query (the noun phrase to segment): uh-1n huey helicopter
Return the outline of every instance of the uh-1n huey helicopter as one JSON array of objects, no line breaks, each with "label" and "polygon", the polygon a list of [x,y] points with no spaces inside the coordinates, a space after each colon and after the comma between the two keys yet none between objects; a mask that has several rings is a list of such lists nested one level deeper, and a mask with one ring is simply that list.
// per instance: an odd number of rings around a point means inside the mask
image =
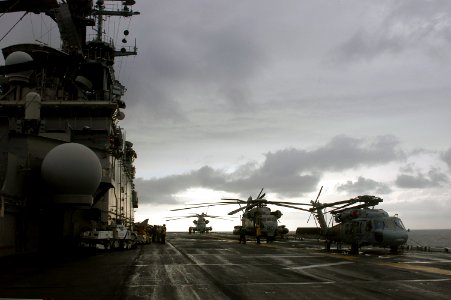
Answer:
[{"label": "uh-1n huey helicopter", "polygon": [[[326,249],[329,250],[332,242],[336,243],[338,249],[343,243],[351,245],[351,254],[358,254],[359,248],[363,246],[389,247],[391,253],[397,253],[400,246],[406,244],[408,237],[408,230],[406,230],[401,220],[397,215],[393,216],[389,216],[385,210],[373,208],[378,204],[384,200],[376,196],[364,195],[346,200],[330,203],[321,203],[318,201],[322,188],[322,186],[315,201],[311,200],[311,204],[300,204],[303,205],[310,205],[313,207],[304,210],[311,212],[319,223],[320,229],[318,233],[326,239]],[[297,235],[314,232],[313,228],[298,227],[296,231]],[[328,228],[325,216],[327,212],[333,216],[333,220],[338,223]],[[326,213],[325,209],[329,209]]]},{"label": "uh-1n huey helicopter", "polygon": [[193,208],[215,205],[224,205],[237,204],[241,207],[229,212],[228,215],[233,215],[243,210],[243,213],[241,219],[241,225],[234,227],[233,234],[235,235],[239,235],[242,228],[244,228],[247,236],[256,236],[256,226],[260,226],[261,237],[266,238],[267,242],[275,240],[277,236],[282,236],[290,231],[283,225],[279,225],[278,222],[283,214],[279,210],[273,211],[267,206],[268,204],[292,208],[295,209],[303,209],[292,205],[298,204],[293,202],[271,201],[264,199],[265,195],[262,188],[258,195],[254,200],[251,195],[247,200],[232,198],[222,198],[220,202],[216,203],[205,203],[191,204],[200,206],[190,207]]},{"label": "uh-1n huey helicopter", "polygon": [[[189,233],[193,233],[197,232],[202,233],[207,233],[213,230],[211,226],[207,227],[207,225],[210,221],[205,218],[210,218],[225,219],[219,216],[215,216],[209,215],[205,213],[200,213],[202,214],[192,214],[184,216],[179,216],[169,217],[165,220],[167,221],[171,221],[188,218],[197,218],[197,220],[193,220],[194,225],[196,226],[190,226],[189,229]],[[188,208],[184,208],[182,209],[175,209],[170,211],[173,211],[186,209],[190,209]]]}]

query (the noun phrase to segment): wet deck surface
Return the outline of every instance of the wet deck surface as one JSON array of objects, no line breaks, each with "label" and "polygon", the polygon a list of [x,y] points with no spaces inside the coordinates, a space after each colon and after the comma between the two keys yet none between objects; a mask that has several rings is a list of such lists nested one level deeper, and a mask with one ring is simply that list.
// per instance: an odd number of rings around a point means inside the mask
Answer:
[{"label": "wet deck surface", "polygon": [[212,234],[206,235],[178,233],[169,233],[166,245],[156,244],[145,245],[133,250],[108,252],[98,251],[93,254],[78,256],[67,259],[55,259],[47,258],[40,261],[7,262],[7,267],[0,270],[0,298],[73,299],[281,299],[448,299],[451,294],[451,254],[410,251],[393,256],[383,249],[370,249],[355,257],[343,252],[324,252],[316,244],[304,241],[290,240],[258,245],[252,239],[244,245],[226,236]]}]

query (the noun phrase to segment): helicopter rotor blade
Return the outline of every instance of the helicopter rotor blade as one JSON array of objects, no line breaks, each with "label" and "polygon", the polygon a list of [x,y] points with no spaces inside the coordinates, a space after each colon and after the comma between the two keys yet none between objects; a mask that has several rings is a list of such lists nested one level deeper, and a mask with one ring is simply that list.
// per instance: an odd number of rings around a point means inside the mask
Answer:
[{"label": "helicopter rotor blade", "polygon": [[295,205],[299,205],[310,206],[313,204],[309,203],[301,203],[295,202],[279,201],[272,201],[270,202],[277,203],[286,204]]},{"label": "helicopter rotor blade", "polygon": [[252,204],[264,204],[269,203],[269,201],[265,199],[256,199],[252,201]]},{"label": "helicopter rotor blade", "polygon": [[308,209],[297,207],[290,205],[278,203],[273,203],[267,202],[270,204],[272,204],[285,207],[291,208],[299,210],[301,210],[309,212],[311,211]]},{"label": "helicopter rotor blade", "polygon": [[231,201],[228,203],[232,204],[239,203],[246,203],[247,201],[248,200],[244,200],[235,198],[222,198],[221,200]]},{"label": "helicopter rotor blade", "polygon": [[208,206],[209,205],[211,206],[221,204],[227,204],[231,202],[222,201],[218,201],[220,202],[216,202],[212,203],[213,202],[207,203],[191,203],[186,205],[204,205]]},{"label": "helicopter rotor blade", "polygon": [[198,215],[194,213],[190,213],[192,214],[184,215],[177,215],[165,217],[166,218],[171,218],[186,217],[195,217]]},{"label": "helicopter rotor blade", "polygon": [[332,209],[328,212],[333,213],[336,211],[338,211],[344,208],[349,209],[351,205],[356,204],[354,203],[349,203],[336,207],[332,207]]},{"label": "helicopter rotor blade", "polygon": [[353,207],[348,207],[344,209],[345,208],[330,211],[330,213],[335,214],[340,213],[345,210],[350,209],[355,209],[366,208],[369,206],[366,204],[359,204],[361,205],[351,206]]},{"label": "helicopter rotor blade", "polygon": [[189,215],[176,216],[164,217],[168,219],[173,218],[185,218],[192,217],[196,217],[196,214],[193,214]]},{"label": "helicopter rotor blade", "polygon": [[328,203],[322,203],[319,205],[314,205],[316,209],[317,208],[324,209],[324,208],[333,207],[337,205],[339,205],[343,204],[348,205],[348,206],[358,202],[353,199],[348,199],[350,200],[336,201],[338,202]]},{"label": "helicopter rotor blade", "polygon": [[247,206],[243,206],[245,207],[241,207],[228,213],[228,215],[232,215],[247,208]]},{"label": "helicopter rotor blade", "polygon": [[322,185],[321,187],[315,201],[315,203],[317,203],[320,195],[322,191],[323,187]]},{"label": "helicopter rotor blade", "polygon": [[353,204],[358,202],[365,203],[365,205],[372,206],[377,204],[383,201],[381,198],[372,196],[360,196],[346,200],[330,203],[328,204],[329,208],[330,206],[334,206],[339,204],[348,203]]},{"label": "helicopter rotor blade", "polygon": [[214,216],[208,215],[205,217],[212,218],[223,218],[223,216]]},{"label": "helicopter rotor blade", "polygon": [[258,195],[256,199],[260,199],[261,196],[262,198],[262,193],[264,188],[262,188]]},{"label": "helicopter rotor blade", "polygon": [[219,219],[229,221],[234,221],[234,220],[226,218],[220,217],[214,217],[212,218]]},{"label": "helicopter rotor blade", "polygon": [[188,216],[190,217],[186,216],[188,217],[173,218],[169,218],[165,220],[168,221],[172,221],[182,219],[191,218],[194,216]]},{"label": "helicopter rotor blade", "polygon": [[[374,206],[383,201],[384,200],[380,198],[375,196],[365,195],[359,196],[346,200],[338,201],[330,203],[319,203],[316,199],[316,202],[312,201],[312,207],[310,210],[313,215],[315,210],[319,209],[324,210],[322,209],[330,208],[330,210],[323,213],[337,214],[342,212],[346,210],[354,209],[367,208],[371,206]],[[308,221],[308,222],[311,216],[310,214]],[[318,199],[320,192],[317,198]],[[315,222],[316,224],[316,219]]]},{"label": "helicopter rotor blade", "polygon": [[228,213],[228,215],[232,215],[238,212],[246,209],[246,210],[258,205],[258,203],[255,203],[245,206],[239,208]]},{"label": "helicopter rotor blade", "polygon": [[[210,206],[213,204],[210,204],[206,205],[201,205],[189,207],[175,209],[169,210],[172,211],[177,211],[190,209],[197,208],[201,208]],[[220,203],[216,204],[213,205],[223,205],[236,204],[234,203]]]},{"label": "helicopter rotor blade", "polygon": [[359,202],[364,203],[362,207],[367,207],[376,205],[381,202],[383,201],[380,197],[371,196],[365,195],[367,196],[360,196],[346,200],[334,202],[332,203],[327,203],[315,206],[320,208],[333,207],[337,205],[344,204],[346,204],[351,205]]}]

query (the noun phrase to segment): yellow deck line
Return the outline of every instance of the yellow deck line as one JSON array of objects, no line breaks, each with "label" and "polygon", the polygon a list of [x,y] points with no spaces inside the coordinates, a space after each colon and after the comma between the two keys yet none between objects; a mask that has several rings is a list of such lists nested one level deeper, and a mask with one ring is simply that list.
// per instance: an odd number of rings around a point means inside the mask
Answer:
[{"label": "yellow deck line", "polygon": [[383,263],[383,265],[384,265],[396,268],[410,270],[415,270],[423,272],[438,274],[442,275],[451,276],[451,270],[444,269],[433,267],[424,266],[401,263]]}]

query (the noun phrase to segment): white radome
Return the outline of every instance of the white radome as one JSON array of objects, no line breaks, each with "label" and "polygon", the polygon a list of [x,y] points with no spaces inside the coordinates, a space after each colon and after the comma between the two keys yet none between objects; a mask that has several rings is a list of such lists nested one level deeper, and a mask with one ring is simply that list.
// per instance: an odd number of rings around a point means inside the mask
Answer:
[{"label": "white radome", "polygon": [[42,178],[55,190],[55,194],[76,195],[92,195],[96,190],[100,183],[102,175],[102,169],[100,161],[96,154],[90,149],[82,144],[74,143],[66,143],[55,147],[46,155],[42,163],[41,170]]},{"label": "white radome", "polygon": [[5,60],[5,65],[11,65],[33,61],[32,57],[27,53],[22,51],[15,51],[8,55]]}]

